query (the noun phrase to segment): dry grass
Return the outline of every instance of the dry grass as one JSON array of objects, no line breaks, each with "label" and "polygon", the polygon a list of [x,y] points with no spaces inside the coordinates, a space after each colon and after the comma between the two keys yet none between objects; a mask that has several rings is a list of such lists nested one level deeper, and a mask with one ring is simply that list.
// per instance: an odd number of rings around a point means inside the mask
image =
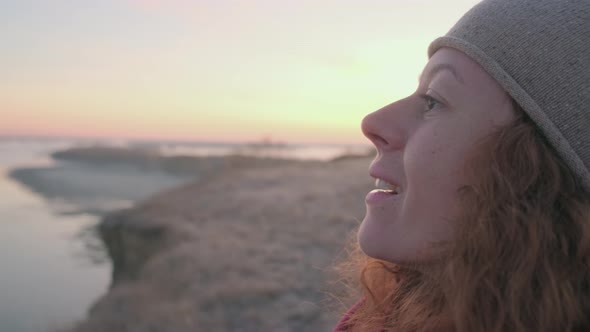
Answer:
[{"label": "dry grass", "polygon": [[330,295],[340,292],[328,271],[345,246],[347,237],[358,225],[364,214],[364,195],[372,186],[367,170],[370,159],[363,158],[327,163],[294,163],[277,167],[237,169],[216,175],[203,182],[163,193],[131,210],[111,215],[102,226],[103,234],[115,259],[115,276],[117,281],[109,293],[97,302],[87,320],[73,330],[79,332],[110,331],[175,331],[326,331],[331,329],[337,318],[328,307]]}]

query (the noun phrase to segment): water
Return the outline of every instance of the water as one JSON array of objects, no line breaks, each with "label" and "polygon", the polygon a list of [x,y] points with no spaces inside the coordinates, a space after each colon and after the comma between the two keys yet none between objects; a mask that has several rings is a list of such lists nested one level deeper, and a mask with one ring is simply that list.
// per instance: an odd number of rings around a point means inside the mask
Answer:
[{"label": "water", "polygon": [[49,144],[31,143],[14,143],[0,142],[0,264],[2,271],[0,275],[0,332],[27,332],[48,331],[65,327],[69,324],[84,317],[89,306],[109,287],[111,268],[108,262],[98,263],[87,249],[88,239],[83,230],[93,226],[99,221],[97,217],[83,214],[68,216],[57,214],[53,207],[41,197],[6,177],[6,173],[11,167],[47,165],[52,163],[47,157],[48,151],[66,146],[66,142],[54,142]]},{"label": "water", "polygon": [[[100,242],[92,231],[94,226],[99,222],[99,217],[83,211],[95,211],[107,206],[106,210],[132,205],[134,201],[143,197],[134,196],[123,189],[142,188],[139,192],[144,194],[175,186],[188,178],[174,178],[167,174],[133,171],[127,169],[82,167],[53,161],[49,156],[51,152],[78,145],[88,145],[94,142],[67,140],[0,140],[0,246],[0,332],[33,332],[57,330],[83,319],[92,303],[106,291],[110,282],[111,266],[102,249]],[[326,160],[345,154],[366,153],[367,146],[309,145],[257,145],[197,143],[115,142],[117,146],[138,146],[155,148],[165,156],[190,155],[197,156],[239,154],[261,157]],[[58,179],[63,185],[79,193],[74,195],[78,200],[45,198],[6,176],[11,169],[24,167],[42,167],[49,168],[42,174],[47,178]]]}]

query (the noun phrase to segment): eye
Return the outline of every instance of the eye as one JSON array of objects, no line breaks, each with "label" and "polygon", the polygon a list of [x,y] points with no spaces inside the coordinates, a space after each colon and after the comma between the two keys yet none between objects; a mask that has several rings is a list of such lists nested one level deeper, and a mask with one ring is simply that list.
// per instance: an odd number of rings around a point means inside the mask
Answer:
[{"label": "eye", "polygon": [[426,104],[426,108],[425,112],[429,112],[433,110],[437,105],[441,105],[441,104],[438,100],[427,94],[421,94],[420,97],[424,100]]}]

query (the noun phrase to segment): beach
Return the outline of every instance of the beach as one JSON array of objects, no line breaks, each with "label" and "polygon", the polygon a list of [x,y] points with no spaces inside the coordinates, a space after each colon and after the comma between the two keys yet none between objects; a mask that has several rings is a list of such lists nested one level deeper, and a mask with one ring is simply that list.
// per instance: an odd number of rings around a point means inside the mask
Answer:
[{"label": "beach", "polygon": [[[330,161],[306,161],[228,156],[205,160],[216,165],[207,172],[191,172],[193,166],[170,170],[171,165],[179,165],[167,158],[151,157],[151,164],[140,163],[149,178],[166,174],[174,178],[158,191],[117,197],[137,202],[129,207],[112,212],[100,211],[101,221],[97,227],[113,266],[111,285],[107,292],[94,303],[87,316],[66,331],[86,332],[95,331],[329,331],[338,319],[338,311],[344,310],[349,303],[338,303],[343,290],[332,270],[335,262],[345,256],[344,250],[364,215],[364,196],[374,186],[367,172],[371,156],[356,156],[340,158]],[[119,172],[147,156],[136,156],[125,161],[103,158],[89,162],[88,155],[78,158],[80,150],[65,156],[69,163],[86,163]],[[45,191],[45,196],[60,195],[62,200],[69,199],[64,190]],[[207,163],[184,158],[182,165],[203,165]],[[28,170],[29,180],[48,170]],[[140,184],[143,180],[123,175],[122,179]],[[134,187],[133,183],[121,181],[121,188]]]},{"label": "beach", "polygon": [[329,276],[330,267],[343,251],[346,241],[364,215],[364,195],[372,185],[366,171],[369,159],[355,159],[323,164],[319,163],[228,171],[194,185],[188,185],[157,195],[134,208],[107,216],[99,227],[114,264],[113,284],[109,292],[94,305],[87,320],[72,331],[327,331],[337,319],[330,310],[330,292],[337,292]]}]

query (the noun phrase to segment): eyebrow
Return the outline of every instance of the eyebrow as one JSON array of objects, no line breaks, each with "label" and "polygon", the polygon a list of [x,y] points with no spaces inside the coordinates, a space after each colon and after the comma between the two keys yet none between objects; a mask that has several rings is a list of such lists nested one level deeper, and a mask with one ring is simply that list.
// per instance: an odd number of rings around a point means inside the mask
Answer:
[{"label": "eyebrow", "polygon": [[[457,81],[463,84],[465,84],[465,82],[461,76],[457,73],[456,69],[452,65],[443,63],[444,64],[440,64],[436,65],[433,69],[431,69],[427,76],[428,79],[430,79],[437,73],[443,70],[447,70],[450,71]],[[419,82],[423,81],[422,80],[422,73],[418,78]]]}]

